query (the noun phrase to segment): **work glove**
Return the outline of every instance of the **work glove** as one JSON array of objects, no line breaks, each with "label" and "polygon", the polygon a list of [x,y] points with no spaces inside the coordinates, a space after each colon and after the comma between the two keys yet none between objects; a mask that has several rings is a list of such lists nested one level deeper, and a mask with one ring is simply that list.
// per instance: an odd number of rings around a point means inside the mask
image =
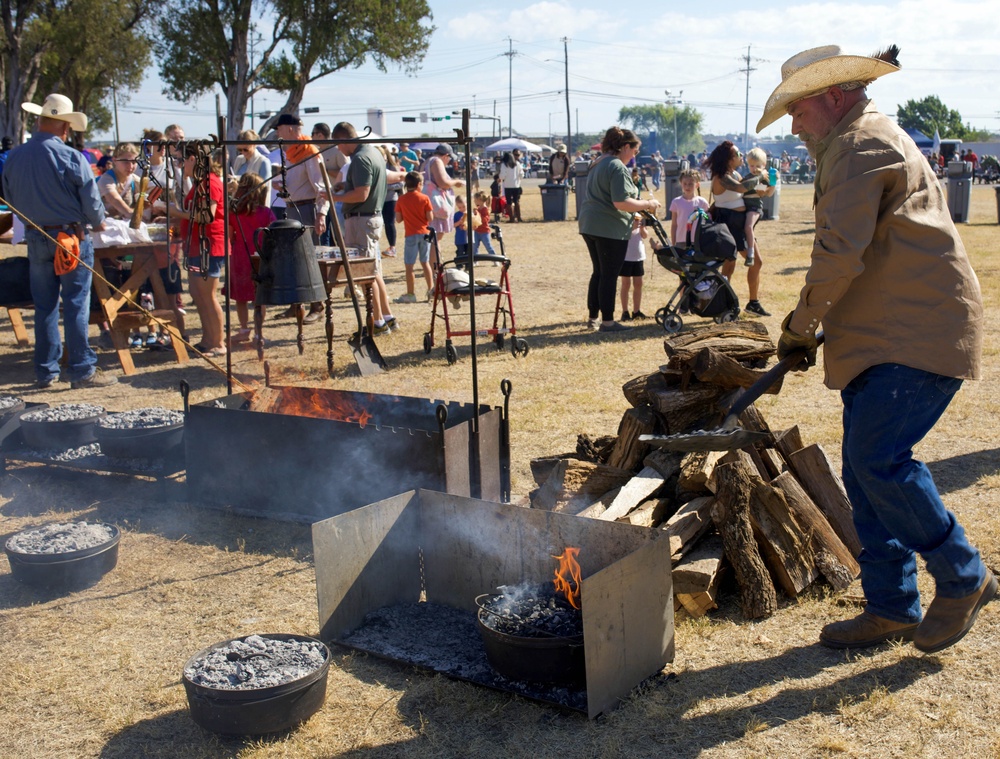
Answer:
[{"label": "work glove", "polygon": [[818,343],[815,336],[801,336],[791,330],[789,327],[794,311],[786,316],[782,323],[782,332],[777,345],[777,355],[779,360],[796,351],[805,350],[805,356],[802,362],[792,368],[793,371],[806,371],[810,367],[815,366]]}]

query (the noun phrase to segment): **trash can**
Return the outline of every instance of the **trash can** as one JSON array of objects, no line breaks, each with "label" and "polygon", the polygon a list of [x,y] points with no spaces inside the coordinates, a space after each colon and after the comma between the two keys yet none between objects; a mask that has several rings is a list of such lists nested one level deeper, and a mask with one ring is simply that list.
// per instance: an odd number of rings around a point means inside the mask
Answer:
[{"label": "trash can", "polygon": [[579,219],[581,207],[587,191],[587,176],[589,172],[590,161],[576,161],[573,166],[576,201],[576,215]]},{"label": "trash can", "polygon": [[949,211],[955,223],[968,223],[971,198],[972,172],[972,164],[965,161],[952,161],[947,166],[947,200]]},{"label": "trash can", "polygon": [[663,161],[662,166],[662,181],[665,193],[665,199],[664,208],[666,209],[665,220],[671,220],[671,215],[669,209],[673,199],[682,195],[682,190],[680,184],[680,173],[688,169],[689,167],[688,161],[684,159],[668,159]]},{"label": "trash can", "polygon": [[569,187],[564,183],[545,183],[540,186],[542,203],[543,221],[566,221],[568,216],[568,203]]}]

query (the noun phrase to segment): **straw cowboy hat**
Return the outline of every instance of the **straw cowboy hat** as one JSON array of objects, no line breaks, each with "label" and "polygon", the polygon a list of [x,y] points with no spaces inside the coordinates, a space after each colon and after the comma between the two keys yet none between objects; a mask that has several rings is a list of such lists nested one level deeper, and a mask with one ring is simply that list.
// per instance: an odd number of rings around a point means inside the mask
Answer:
[{"label": "straw cowboy hat", "polygon": [[88,120],[87,115],[81,112],[74,112],[72,100],[60,94],[49,94],[41,106],[29,102],[22,104],[22,110],[28,113],[53,119],[68,122],[74,131],[81,132],[86,131]]},{"label": "straw cowboy hat", "polygon": [[831,86],[857,82],[867,85],[881,76],[900,70],[896,57],[899,49],[893,46],[873,56],[843,55],[839,46],[831,45],[806,50],[791,57],[781,67],[782,81],[769,97],[764,109],[764,113],[756,127],[758,133],[785,114],[791,104],[824,91]]}]

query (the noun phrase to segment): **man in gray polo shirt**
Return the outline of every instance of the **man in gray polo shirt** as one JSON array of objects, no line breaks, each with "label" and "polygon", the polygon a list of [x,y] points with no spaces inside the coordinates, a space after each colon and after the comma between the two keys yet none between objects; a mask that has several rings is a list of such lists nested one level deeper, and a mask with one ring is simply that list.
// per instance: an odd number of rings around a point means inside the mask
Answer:
[{"label": "man in gray polo shirt", "polygon": [[[344,143],[337,145],[338,149],[351,159],[345,182],[336,184],[332,201],[343,203],[345,245],[349,247],[356,247],[367,256],[375,258],[376,262],[373,308],[376,334],[385,334],[397,327],[397,321],[392,314],[386,287],[382,275],[380,241],[384,226],[381,211],[385,199],[387,181],[385,160],[380,152],[370,144]],[[333,139],[357,139],[357,133],[353,125],[347,122],[340,122],[333,129]]]}]

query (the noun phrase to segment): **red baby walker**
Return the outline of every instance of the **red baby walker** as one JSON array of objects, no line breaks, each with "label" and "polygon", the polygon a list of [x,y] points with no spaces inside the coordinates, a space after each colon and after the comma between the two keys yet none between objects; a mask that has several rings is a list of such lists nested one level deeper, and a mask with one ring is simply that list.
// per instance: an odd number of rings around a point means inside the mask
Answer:
[{"label": "red baby walker", "polygon": [[475,286],[474,299],[470,298],[471,288],[467,256],[460,256],[448,261],[440,261],[436,231],[432,228],[426,237],[435,251],[435,286],[430,329],[424,336],[424,352],[429,354],[435,344],[435,327],[439,319],[443,322],[446,356],[449,364],[457,363],[459,353],[451,338],[472,335],[471,316],[466,330],[453,328],[452,319],[456,317],[463,303],[479,302],[480,298],[494,304],[492,327],[484,329],[477,324],[476,335],[482,337],[491,337],[498,350],[504,350],[507,335],[510,335],[510,350],[514,357],[527,355],[529,348],[527,341],[516,336],[516,325],[509,273],[511,263],[505,252],[501,229],[498,224],[491,224],[491,237],[497,240],[500,246],[501,255],[474,255],[475,264],[500,264],[499,280],[480,279]]}]

